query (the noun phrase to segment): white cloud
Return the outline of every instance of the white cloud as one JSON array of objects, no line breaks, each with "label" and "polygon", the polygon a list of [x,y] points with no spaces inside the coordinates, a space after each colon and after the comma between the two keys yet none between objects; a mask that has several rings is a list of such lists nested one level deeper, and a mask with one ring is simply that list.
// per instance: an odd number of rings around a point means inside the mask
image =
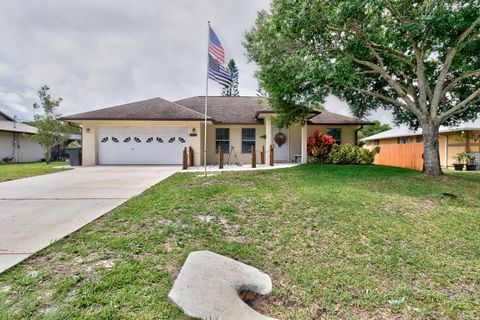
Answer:
[{"label": "white cloud", "polygon": [[[2,10],[0,14],[0,42],[5,45],[0,46],[0,82],[3,92],[14,93],[23,99],[19,104],[0,100],[0,108],[10,114],[19,114],[23,118],[32,118],[32,103],[36,100],[36,93],[43,84],[50,86],[52,95],[64,97],[61,112],[67,114],[158,96],[173,100],[195,95],[203,95],[205,91],[207,35],[207,21],[211,20],[214,28],[221,38],[228,55],[236,60],[240,70],[240,93],[244,95],[256,94],[257,82],[254,78],[255,65],[246,63],[245,50],[241,44],[243,33],[253,25],[257,11],[268,6],[269,0],[224,1],[208,0],[201,1],[179,0],[174,2],[146,1],[119,1],[108,0],[64,1],[46,0],[41,2],[33,0],[21,1],[7,0],[2,2]],[[209,94],[220,94],[221,90],[212,83]]]},{"label": "white cloud", "polygon": [[[268,7],[270,0],[219,0],[178,0],[174,1],[128,0],[123,1],[105,0],[64,1],[56,0],[3,0],[0,17],[0,110],[27,120],[33,116],[32,104],[37,100],[36,93],[44,83],[51,87],[51,95],[65,99],[60,110],[63,114],[71,114],[158,96],[171,100],[205,94],[207,34],[207,21],[211,21],[213,27],[223,42],[227,56],[235,59],[240,71],[240,95],[255,95],[258,83],[254,77],[256,65],[247,62],[245,49],[241,43],[245,32],[253,26],[258,11]],[[348,105],[335,97],[328,97],[325,105],[328,110],[346,115],[351,115]],[[392,123],[391,112],[377,111],[367,118]],[[209,94],[216,95],[221,93],[220,87],[211,82]]]}]

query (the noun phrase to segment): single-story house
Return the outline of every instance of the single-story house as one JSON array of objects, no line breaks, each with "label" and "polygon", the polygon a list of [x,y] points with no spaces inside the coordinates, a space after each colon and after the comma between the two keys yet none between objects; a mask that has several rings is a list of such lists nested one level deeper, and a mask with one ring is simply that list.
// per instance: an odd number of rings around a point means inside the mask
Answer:
[{"label": "single-story house", "polygon": [[[202,165],[204,156],[204,118],[205,96],[197,96],[173,102],[160,98],[156,98],[63,117],[62,119],[82,126],[82,165],[111,164],[178,164],[182,162],[182,150],[186,147],[192,147],[194,158],[194,165]],[[357,131],[364,125],[370,124],[370,122],[325,111],[313,111],[309,114],[307,123],[303,126],[299,124],[283,129],[275,125],[276,113],[270,106],[266,98],[258,97],[226,97],[208,96],[208,106],[206,156],[208,164],[218,164],[218,150],[220,146],[225,153],[225,162],[246,164],[251,162],[251,149],[254,145],[258,153],[265,146],[267,160],[270,144],[274,149],[274,161],[279,162],[290,162],[300,158],[302,162],[307,162],[307,137],[317,130],[330,134],[340,143],[356,144],[357,140]],[[283,136],[284,143],[275,136]],[[257,163],[261,159],[257,155]]]},{"label": "single-story house", "polygon": [[34,134],[38,131],[36,128],[26,124],[15,121],[16,120],[0,110],[0,162],[5,162],[4,159],[11,159],[12,162],[31,162],[43,160],[43,149],[39,144],[28,139],[26,136]]},{"label": "single-story house", "polygon": [[[380,146],[380,153],[376,155],[375,164],[403,167],[421,170],[423,167],[423,159],[422,157],[424,149],[422,131],[421,129],[414,131],[404,127],[400,127],[386,131],[361,139],[368,147]],[[444,168],[452,167],[454,162],[453,156],[458,153],[463,152],[471,153],[476,155],[480,166],[480,127],[476,126],[461,126],[457,127],[441,127],[439,131],[439,149],[441,164]]]}]

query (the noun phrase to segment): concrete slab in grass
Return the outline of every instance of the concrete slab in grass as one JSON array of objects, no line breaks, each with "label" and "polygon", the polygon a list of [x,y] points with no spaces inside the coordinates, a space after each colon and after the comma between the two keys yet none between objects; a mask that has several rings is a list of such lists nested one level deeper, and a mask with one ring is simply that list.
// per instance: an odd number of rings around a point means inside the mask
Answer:
[{"label": "concrete slab in grass", "polygon": [[198,251],[190,253],[168,296],[170,300],[181,308],[189,316],[202,319],[231,320],[270,320],[275,319],[263,315],[252,309],[240,299],[239,293],[243,291],[249,291],[264,295],[269,294],[272,289],[272,282],[268,275],[253,267],[224,256],[208,251]]}]

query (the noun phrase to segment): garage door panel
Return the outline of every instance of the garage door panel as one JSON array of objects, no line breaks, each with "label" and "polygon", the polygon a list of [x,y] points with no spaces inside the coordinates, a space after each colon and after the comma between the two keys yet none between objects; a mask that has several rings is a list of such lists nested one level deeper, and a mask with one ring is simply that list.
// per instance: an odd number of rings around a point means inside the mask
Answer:
[{"label": "garage door panel", "polygon": [[98,130],[99,164],[180,164],[182,160],[182,151],[186,144],[187,136],[185,127],[103,127]]}]

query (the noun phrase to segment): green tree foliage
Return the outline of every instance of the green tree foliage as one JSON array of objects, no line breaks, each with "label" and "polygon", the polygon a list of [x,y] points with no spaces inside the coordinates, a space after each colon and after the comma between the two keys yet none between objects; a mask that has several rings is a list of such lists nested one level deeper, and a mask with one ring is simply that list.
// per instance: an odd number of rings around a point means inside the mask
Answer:
[{"label": "green tree foliage", "polygon": [[373,125],[365,126],[365,127],[358,131],[358,138],[360,139],[374,135],[382,132],[387,131],[393,129],[387,124],[381,124],[378,120],[371,121],[375,124]]},{"label": "green tree foliage", "polygon": [[222,92],[222,96],[239,96],[239,71],[234,59],[230,59],[227,66],[232,78],[232,85],[228,87],[224,87],[223,91]]},{"label": "green tree foliage", "polygon": [[38,130],[36,134],[29,136],[29,139],[38,143],[42,146],[44,152],[44,156],[47,164],[50,163],[51,157],[51,153],[54,147],[66,141],[69,137],[70,132],[72,131],[70,125],[57,119],[62,115],[55,110],[60,106],[63,98],[53,99],[48,92],[49,87],[45,85],[37,92],[40,100],[40,104],[34,103],[33,107],[35,111],[41,109],[44,114],[36,114],[32,123]]},{"label": "green tree foliage", "polygon": [[423,128],[425,171],[430,174],[441,174],[438,146],[438,130],[441,125],[448,125],[476,118],[480,111],[480,54],[480,2],[476,0],[465,1],[449,0],[274,0],[269,11],[259,12],[255,26],[247,33],[244,44],[248,51],[249,58],[259,65],[258,77],[264,87],[271,95],[270,100],[273,106],[283,113],[283,122],[287,124],[304,119],[312,103],[322,102],[328,94],[335,94],[347,101],[356,116],[363,117],[370,111],[382,108],[393,112],[396,122]]},{"label": "green tree foliage", "polygon": [[263,89],[260,87],[258,87],[256,91],[256,95],[259,97],[268,97],[268,93]]}]

